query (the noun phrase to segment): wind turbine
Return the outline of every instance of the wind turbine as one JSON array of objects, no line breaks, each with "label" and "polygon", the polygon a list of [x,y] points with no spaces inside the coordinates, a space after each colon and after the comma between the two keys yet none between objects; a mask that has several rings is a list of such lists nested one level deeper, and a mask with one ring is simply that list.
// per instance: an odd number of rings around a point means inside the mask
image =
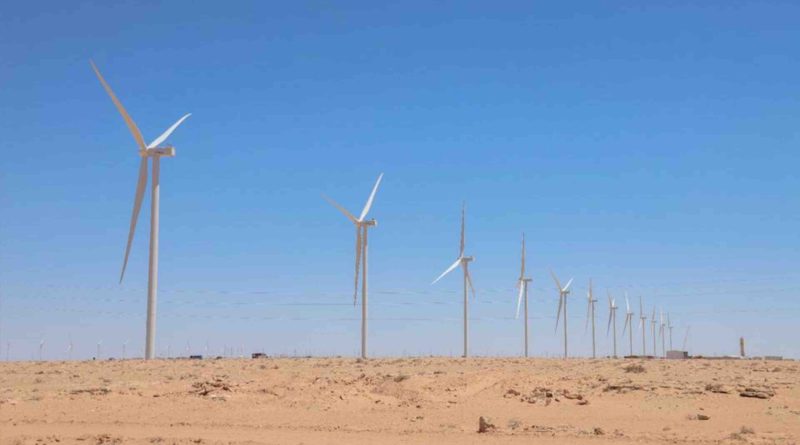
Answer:
[{"label": "wind turbine", "polygon": [[465,204],[462,203],[461,234],[459,255],[455,262],[450,266],[438,277],[431,283],[434,284],[461,264],[463,272],[463,301],[464,305],[463,322],[464,331],[463,340],[464,345],[463,354],[464,358],[468,357],[468,286],[475,298],[475,290],[469,273],[468,264],[474,260],[473,256],[464,256],[465,246]]},{"label": "wind turbine", "polygon": [[101,356],[102,340],[101,340],[97,342],[97,360],[99,361],[101,360]]},{"label": "wind turbine", "polygon": [[138,179],[124,259],[120,276],[120,283],[122,283],[126,268],[139,214],[147,185],[148,159],[152,159],[151,218],[149,256],[148,293],[145,360],[154,358],[155,346],[156,313],[158,270],[159,212],[160,182],[160,158],[165,157],[175,157],[175,148],[169,145],[161,146],[177,127],[192,114],[186,114],[148,145],[145,145],[144,139],[140,131],[99,71],[93,62],[90,62],[95,73],[121,115],[134,138],[139,149],[140,163]]},{"label": "wind turbine", "polygon": [[42,361],[43,357],[43,351],[45,344],[45,340],[43,339],[42,338],[39,344],[39,361]]},{"label": "wind turbine", "polygon": [[633,342],[632,335],[633,337],[632,326],[632,318],[634,314],[631,309],[628,297],[627,292],[625,292],[626,306],[626,316],[622,335],[624,336],[627,328],[629,336],[629,352],[630,356],[633,356]]},{"label": "wind turbine", "polygon": [[657,357],[656,328],[657,324],[656,315],[656,309],[654,305],[650,323],[651,325],[651,331],[653,342],[653,357]]},{"label": "wind turbine", "polygon": [[660,312],[660,325],[659,327],[662,346],[662,355],[665,359],[666,355],[665,341],[666,327],[664,317],[663,309],[661,309]]},{"label": "wind turbine", "polygon": [[639,327],[641,328],[642,332],[642,356],[646,358],[646,328],[645,326],[647,317],[643,311],[642,299],[641,295],[639,299],[640,301],[640,323]]},{"label": "wind turbine", "polygon": [[615,299],[611,295],[608,291],[609,313],[609,317],[607,331],[607,336],[613,324],[613,357],[617,359],[617,339],[616,316],[616,311],[618,308],[616,304]]},{"label": "wind turbine", "polygon": [[671,323],[669,313],[667,313],[667,326],[669,333],[669,342],[670,350],[673,350],[672,336],[674,327]]},{"label": "wind turbine", "polygon": [[368,256],[368,229],[377,226],[376,219],[365,220],[366,217],[373,203],[374,198],[383,177],[383,173],[381,173],[378,178],[358,219],[343,207],[328,197],[323,195],[327,201],[341,212],[355,225],[356,233],[355,283],[353,299],[354,307],[357,302],[359,274],[359,268],[363,267],[362,280],[362,313],[361,336],[361,358],[367,358],[367,312],[368,294],[367,290]]},{"label": "wind turbine", "polygon": [[68,358],[70,360],[72,360],[73,342],[70,334],[67,350]]},{"label": "wind turbine", "polygon": [[682,347],[683,352],[684,351],[688,351],[687,348],[687,343],[691,326],[689,324],[686,329]]},{"label": "wind turbine", "polygon": [[560,320],[563,306],[564,320],[563,326],[564,334],[564,358],[567,358],[568,354],[567,341],[567,297],[570,292],[569,288],[573,281],[572,277],[567,283],[566,286],[562,287],[557,277],[551,270],[551,274],[559,292],[559,303],[555,330],[557,331],[559,320]]},{"label": "wind turbine", "polygon": [[523,232],[522,239],[521,270],[517,285],[519,289],[519,293],[515,318],[519,318],[520,307],[524,297],[524,356],[528,358],[529,353],[528,342],[529,335],[528,334],[528,285],[533,279],[525,277],[525,258],[526,254],[525,247],[525,236]]},{"label": "wind turbine", "polygon": [[593,298],[593,290],[592,279],[590,278],[588,291],[587,294],[587,317],[586,321],[585,330],[588,328],[589,318],[591,318],[592,330],[592,359],[596,358],[596,349],[595,326],[595,304],[598,300]]},{"label": "wind turbine", "polygon": [[126,359],[126,349],[128,341],[127,340],[123,342],[122,347],[122,358],[123,360]]}]

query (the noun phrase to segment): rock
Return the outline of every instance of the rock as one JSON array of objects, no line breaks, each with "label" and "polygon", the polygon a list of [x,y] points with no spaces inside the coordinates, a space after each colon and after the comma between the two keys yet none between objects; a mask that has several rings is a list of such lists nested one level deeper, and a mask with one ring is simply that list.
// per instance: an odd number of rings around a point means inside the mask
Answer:
[{"label": "rock", "polygon": [[721,384],[717,383],[712,383],[714,384],[708,384],[705,386],[705,390],[712,393],[726,394],[730,394],[730,390]]},{"label": "rock", "polygon": [[740,396],[743,397],[752,398],[767,399],[771,398],[774,394],[774,392],[762,390],[751,388],[744,388],[746,390],[740,391]]},{"label": "rock", "polygon": [[698,414],[697,417],[698,420],[710,420],[710,416],[703,414]]},{"label": "rock", "polygon": [[580,399],[577,403],[577,404],[582,406],[584,405],[588,405],[589,403],[589,401],[585,399]]},{"label": "rock", "polygon": [[596,427],[593,429],[593,433],[596,435],[604,435],[605,433],[603,429],[599,427]]},{"label": "rock", "polygon": [[485,433],[496,430],[496,426],[492,423],[490,419],[482,416],[479,419],[479,427],[478,432],[481,433]]}]

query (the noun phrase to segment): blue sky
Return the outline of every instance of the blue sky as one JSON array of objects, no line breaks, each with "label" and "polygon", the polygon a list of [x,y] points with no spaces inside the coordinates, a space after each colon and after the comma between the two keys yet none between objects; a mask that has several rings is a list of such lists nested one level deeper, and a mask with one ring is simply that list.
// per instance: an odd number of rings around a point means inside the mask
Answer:
[{"label": "blue sky", "polygon": [[[70,337],[77,357],[91,357],[101,340],[105,356],[143,349],[150,198],[145,203],[124,284],[117,285],[132,202],[138,161],[134,141],[88,65],[93,58],[149,141],[188,111],[194,114],[171,137],[178,156],[162,161],[160,286],[158,330],[158,353],[218,351],[227,346],[278,354],[357,354],[360,309],[352,306],[353,232],[351,224],[319,196],[323,192],[357,213],[380,171],[386,174],[372,211],[380,226],[370,232],[370,351],[372,355],[459,354],[461,346],[460,280],[455,275],[429,285],[457,256],[460,204],[467,200],[467,242],[478,299],[471,302],[473,354],[512,355],[521,353],[522,322],[514,317],[521,231],[527,233],[531,292],[532,354],[549,356],[560,352],[560,337],[553,333],[557,294],[547,269],[577,280],[569,305],[571,350],[580,356],[590,352],[590,337],[584,331],[586,286],[591,276],[599,294],[643,296],[648,314],[655,304],[673,315],[676,348],[690,325],[689,349],[702,354],[733,354],[744,335],[750,353],[800,356],[800,344],[793,335],[800,313],[797,148],[799,6],[793,2],[672,2],[661,5],[631,1],[538,3],[322,2],[174,2],[24,2],[6,6],[0,20],[0,128],[4,140],[0,179],[0,350],[14,359],[31,359],[44,337],[46,358],[62,358]],[[605,309],[600,301],[598,351],[609,353]]]}]

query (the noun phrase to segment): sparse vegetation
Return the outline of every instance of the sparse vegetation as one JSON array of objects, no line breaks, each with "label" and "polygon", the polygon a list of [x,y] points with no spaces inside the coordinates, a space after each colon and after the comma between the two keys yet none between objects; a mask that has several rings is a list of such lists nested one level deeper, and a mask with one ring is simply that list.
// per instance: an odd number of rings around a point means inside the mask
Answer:
[{"label": "sparse vegetation", "polygon": [[626,373],[642,373],[647,372],[645,368],[642,364],[638,363],[634,363],[628,365],[623,368]]}]

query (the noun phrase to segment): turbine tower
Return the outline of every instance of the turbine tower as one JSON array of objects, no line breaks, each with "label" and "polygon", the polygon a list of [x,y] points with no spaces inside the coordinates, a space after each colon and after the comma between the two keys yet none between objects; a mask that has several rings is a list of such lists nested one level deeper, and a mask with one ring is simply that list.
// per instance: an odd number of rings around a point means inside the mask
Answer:
[{"label": "turbine tower", "polygon": [[141,158],[133,208],[124,259],[120,276],[120,283],[122,283],[124,276],[137,222],[147,183],[148,159],[152,159],[151,220],[147,310],[145,359],[153,359],[155,352],[155,336],[158,270],[159,212],[160,184],[159,180],[160,172],[160,157],[175,157],[175,148],[169,145],[160,146],[182,122],[191,115],[187,114],[182,117],[149,145],[145,145],[143,137],[137,126],[100,73],[94,63],[90,62],[95,73],[121,115],[134,138],[138,147]]},{"label": "turbine tower", "polygon": [[355,283],[354,288],[353,302],[354,306],[357,304],[359,277],[360,268],[363,269],[361,286],[362,304],[361,343],[361,358],[367,358],[367,328],[368,282],[367,278],[368,270],[368,229],[377,226],[377,222],[374,218],[369,220],[365,219],[372,205],[377,191],[383,176],[382,172],[377,180],[358,219],[343,207],[328,197],[323,195],[326,200],[341,212],[354,224],[356,231]]},{"label": "turbine tower", "polygon": [[653,342],[653,357],[657,357],[656,329],[657,324],[656,315],[656,310],[654,305],[651,320],[651,331]]},{"label": "turbine tower", "polygon": [[667,313],[667,326],[669,333],[669,342],[670,350],[673,350],[672,336],[674,327],[671,323],[669,313]]},{"label": "turbine tower", "polygon": [[646,318],[647,318],[643,310],[642,299],[641,295],[639,299],[640,301],[640,323],[639,327],[641,328],[642,332],[642,357],[646,357]]},{"label": "turbine tower", "polygon": [[589,320],[591,317],[592,333],[592,359],[596,358],[596,352],[595,319],[595,304],[598,300],[593,298],[593,288],[592,279],[590,278],[588,291],[587,294],[587,316],[585,330],[588,328]]},{"label": "turbine tower", "polygon": [[618,308],[616,304],[615,299],[611,295],[608,291],[609,315],[607,331],[607,336],[613,325],[613,357],[617,359],[617,339],[616,316],[616,312]]},{"label": "turbine tower", "polygon": [[520,307],[524,298],[524,356],[529,357],[529,349],[528,344],[529,340],[528,329],[528,284],[533,280],[525,276],[525,258],[526,254],[525,245],[525,236],[523,232],[522,239],[521,270],[517,285],[519,290],[516,314],[515,318],[519,318]]},{"label": "turbine tower", "polygon": [[463,302],[464,306],[463,323],[464,330],[463,337],[464,348],[463,353],[464,358],[468,357],[468,286],[475,299],[475,291],[468,268],[469,263],[475,260],[473,256],[465,256],[465,204],[462,203],[461,234],[459,255],[456,261],[449,267],[438,277],[431,283],[434,284],[461,264],[463,271]]},{"label": "turbine tower", "polygon": [[659,327],[662,346],[662,355],[665,359],[666,357],[665,339],[666,329],[666,325],[665,325],[663,309],[661,309],[660,312],[660,325]]},{"label": "turbine tower", "polygon": [[634,314],[631,309],[628,297],[627,292],[625,292],[626,306],[626,316],[624,324],[622,336],[624,337],[627,328],[629,336],[629,355],[633,357],[633,339],[632,318]]},{"label": "turbine tower", "polygon": [[568,358],[567,321],[567,297],[570,292],[569,288],[573,281],[572,277],[567,283],[566,286],[562,287],[557,277],[551,270],[551,274],[559,292],[559,303],[555,330],[557,331],[559,320],[560,320],[563,306],[564,320],[563,326],[564,336],[564,358]]}]

